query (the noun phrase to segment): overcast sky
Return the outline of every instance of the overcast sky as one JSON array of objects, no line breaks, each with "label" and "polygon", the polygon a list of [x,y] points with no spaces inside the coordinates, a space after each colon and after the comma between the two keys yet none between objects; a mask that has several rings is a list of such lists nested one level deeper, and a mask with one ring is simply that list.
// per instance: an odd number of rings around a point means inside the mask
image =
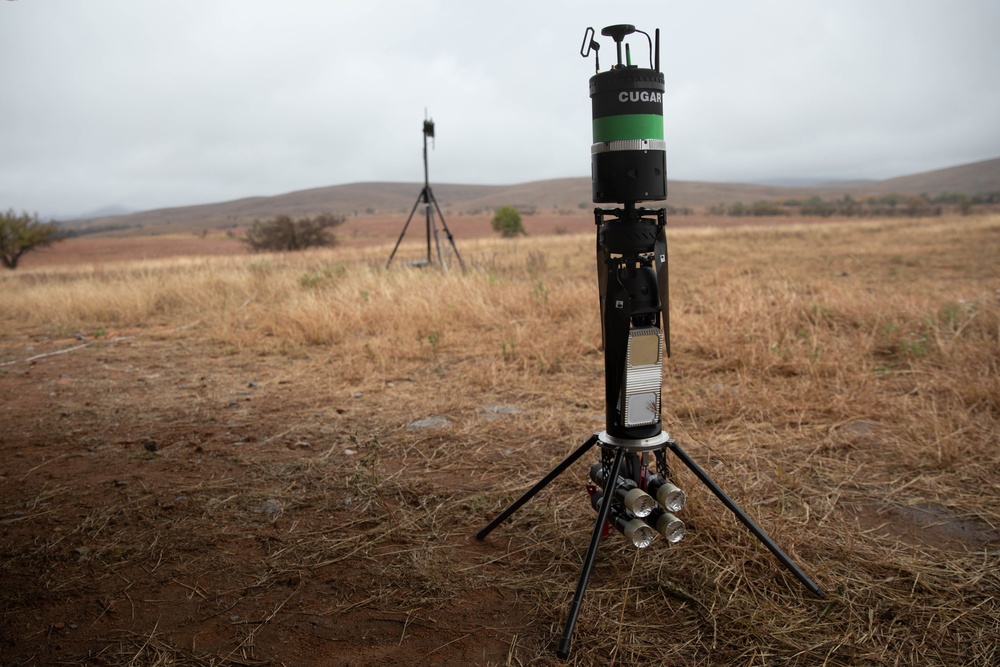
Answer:
[{"label": "overcast sky", "polygon": [[[758,182],[777,178],[887,178],[1000,156],[1000,3],[995,0],[655,0],[498,0],[487,2],[464,0],[4,0],[0,5],[0,209],[35,210],[46,216],[77,214],[116,204],[133,210],[219,201],[359,181],[422,181],[422,124],[425,108],[436,123],[436,142],[430,157],[431,183],[512,183],[589,174],[590,118],[588,83],[595,63],[578,55],[585,28],[628,22],[650,32],[660,27],[669,177],[673,179]],[[604,69],[612,64],[613,42],[601,37]],[[646,53],[645,40],[634,42],[635,54]]]}]

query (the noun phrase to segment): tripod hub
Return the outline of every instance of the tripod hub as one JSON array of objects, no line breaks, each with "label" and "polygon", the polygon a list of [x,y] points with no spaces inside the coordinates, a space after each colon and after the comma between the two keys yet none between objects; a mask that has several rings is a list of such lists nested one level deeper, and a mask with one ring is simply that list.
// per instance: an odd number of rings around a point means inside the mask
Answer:
[{"label": "tripod hub", "polygon": [[597,434],[598,440],[601,445],[620,449],[630,452],[651,452],[661,449],[670,441],[670,437],[668,433],[663,431],[656,435],[648,438],[637,438],[639,439],[617,437],[609,434],[606,430]]}]

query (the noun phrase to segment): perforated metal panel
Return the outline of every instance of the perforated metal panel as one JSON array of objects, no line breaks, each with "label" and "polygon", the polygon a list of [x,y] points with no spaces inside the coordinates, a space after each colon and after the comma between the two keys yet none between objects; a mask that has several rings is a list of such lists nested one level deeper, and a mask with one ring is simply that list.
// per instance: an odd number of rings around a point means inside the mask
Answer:
[{"label": "perforated metal panel", "polygon": [[638,327],[630,330],[629,334],[625,375],[622,391],[622,418],[625,427],[642,426],[657,423],[660,418],[662,377],[663,337],[661,329],[654,327]]}]

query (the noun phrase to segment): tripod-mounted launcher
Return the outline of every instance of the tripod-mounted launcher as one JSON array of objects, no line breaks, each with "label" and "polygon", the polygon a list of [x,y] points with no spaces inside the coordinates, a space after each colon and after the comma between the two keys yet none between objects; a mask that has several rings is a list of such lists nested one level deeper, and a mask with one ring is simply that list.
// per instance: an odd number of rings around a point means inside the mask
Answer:
[{"label": "tripod-mounted launcher", "polygon": [[[591,147],[593,200],[597,204],[621,203],[619,208],[595,208],[597,267],[605,361],[606,429],[593,435],[476,535],[481,540],[596,444],[600,446],[599,461],[591,467],[588,491],[598,515],[557,652],[558,657],[567,658],[574,629],[602,535],[612,526],[638,548],[646,548],[659,534],[672,543],[684,537],[684,524],[674,515],[684,507],[685,494],[674,482],[666,455],[668,449],[685,464],[806,588],[822,599],[826,595],[661,427],[662,356],[669,353],[668,271],[665,209],[640,208],[637,202],[666,200],[666,162],[662,106],[665,82],[659,67],[659,29],[654,38],[630,25],[613,25],[601,31],[616,42],[617,64],[601,73],[598,57],[599,46],[593,28],[586,29],[580,55],[595,54],[596,73],[590,80],[593,120],[593,143]],[[649,42],[650,69],[632,66],[630,48],[624,37],[639,31]]]}]

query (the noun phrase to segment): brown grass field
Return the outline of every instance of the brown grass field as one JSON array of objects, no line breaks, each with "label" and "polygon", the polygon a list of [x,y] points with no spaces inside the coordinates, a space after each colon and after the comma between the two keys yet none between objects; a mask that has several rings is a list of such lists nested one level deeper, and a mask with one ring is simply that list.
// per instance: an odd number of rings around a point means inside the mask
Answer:
[{"label": "brown grass field", "polygon": [[[0,275],[0,665],[180,666],[333,665],[556,665],[554,652],[595,518],[584,493],[588,455],[483,541],[473,534],[603,424],[603,381],[592,222],[584,216],[577,225],[512,241],[493,240],[449,220],[469,271],[407,270],[404,259],[421,254],[422,220],[409,233],[401,264],[382,269],[402,222],[396,217],[380,241],[344,227],[341,248],[285,255],[246,255],[231,238],[178,239],[213,250],[119,250],[135,260],[85,259],[80,239],[25,257],[24,268]],[[664,372],[664,423],[666,428],[827,592],[827,600],[814,599],[685,469],[677,472],[689,495],[685,540],[634,551],[614,532],[601,545],[568,665],[996,665],[1000,651],[1000,216],[726,228],[669,228],[673,354]]]}]

